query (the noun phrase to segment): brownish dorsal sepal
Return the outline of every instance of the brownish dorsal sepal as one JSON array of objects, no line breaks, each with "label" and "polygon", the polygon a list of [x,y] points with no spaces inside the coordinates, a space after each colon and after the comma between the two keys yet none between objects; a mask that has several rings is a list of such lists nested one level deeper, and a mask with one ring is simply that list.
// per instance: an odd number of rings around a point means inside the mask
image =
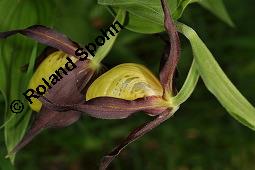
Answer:
[{"label": "brownish dorsal sepal", "polygon": [[39,25],[35,25],[28,27],[29,28],[15,30],[4,32],[0,32],[0,39],[8,38],[8,37],[16,34],[19,33],[35,40],[41,43],[60,50],[64,51],[64,52],[73,56],[75,56],[75,52],[80,46],[75,42],[71,40],[66,36],[63,34],[56,31],[55,30],[45,26]]},{"label": "brownish dorsal sepal", "polygon": [[178,33],[174,24],[174,22],[171,17],[170,13],[166,0],[161,0],[161,2],[164,14],[164,25],[165,29],[168,34],[170,42],[169,41],[169,46],[170,47],[166,48],[165,53],[162,60],[163,61],[162,66],[160,70],[160,81],[164,89],[164,97],[168,99],[169,95],[172,96],[175,90],[173,86],[173,81],[175,74],[180,54],[180,43]]}]

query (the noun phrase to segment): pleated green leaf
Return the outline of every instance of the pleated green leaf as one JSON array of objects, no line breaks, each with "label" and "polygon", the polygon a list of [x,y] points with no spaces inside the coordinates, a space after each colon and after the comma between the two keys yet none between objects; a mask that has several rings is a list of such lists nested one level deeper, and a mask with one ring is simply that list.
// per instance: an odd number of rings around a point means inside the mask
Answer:
[{"label": "pleated green leaf", "polygon": [[[130,1],[122,0],[98,0],[98,3],[102,5],[106,5],[111,7],[115,9],[121,8],[127,10],[127,17],[128,19],[127,24],[127,28],[130,30],[141,33],[148,33],[148,34],[160,32],[164,31],[163,24],[163,12],[159,0],[128,0]],[[168,0],[169,6],[172,12],[172,18],[175,20],[179,19],[182,15],[184,11],[189,4],[197,2],[214,14],[229,25],[234,27],[234,25],[228,13],[227,12],[222,0]]]},{"label": "pleated green leaf", "polygon": [[[105,5],[113,7],[116,12],[116,9],[121,8],[127,10],[127,28],[133,31],[141,33],[155,33],[163,31],[163,13],[161,5],[159,0],[133,0],[129,1],[123,0],[116,1],[112,0],[98,0],[98,4]],[[198,1],[196,0],[183,0],[179,1],[175,0],[168,0],[168,3],[170,8],[172,12],[172,15],[175,20],[181,17],[182,14],[184,10],[187,6],[189,4]]]},{"label": "pleated green leaf", "polygon": [[246,126],[254,130],[255,130],[255,108],[249,102],[238,90],[232,83],[225,74],[211,53],[206,46],[193,29],[181,23],[177,23],[178,30],[188,38],[191,44],[196,65],[197,65],[197,69],[209,91],[214,95],[223,106],[233,117]]}]

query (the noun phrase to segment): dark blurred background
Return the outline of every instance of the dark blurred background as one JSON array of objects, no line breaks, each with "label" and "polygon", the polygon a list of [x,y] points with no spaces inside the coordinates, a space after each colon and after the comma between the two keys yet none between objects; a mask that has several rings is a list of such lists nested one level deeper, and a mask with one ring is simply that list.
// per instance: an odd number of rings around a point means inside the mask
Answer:
[{"label": "dark blurred background", "polygon": [[[200,170],[204,169],[211,170],[255,170],[255,133],[233,119],[206,88],[200,78],[194,93],[180,108],[173,117],[134,143],[128,146],[113,163],[110,168],[116,170],[166,170]],[[42,133],[16,155],[16,170],[93,170],[98,168],[98,164],[102,156],[108,152],[133,129],[143,123],[152,119],[142,113],[138,113],[126,120],[101,120],[84,116],[78,123],[66,128],[46,130]],[[186,9],[181,20],[195,30],[211,51],[227,75],[247,99],[254,105],[255,101],[255,25],[254,0],[233,0],[225,2],[226,7],[236,27],[231,28],[199,5],[193,4]],[[52,17],[55,23],[54,27],[82,44],[91,43],[99,33],[99,29],[107,26],[112,22],[113,18],[105,8],[98,5],[93,0],[78,0],[70,1],[64,0],[63,3],[57,3],[53,10],[58,11],[56,16]],[[158,74],[159,59],[163,53],[164,43],[154,35],[144,35],[125,30],[119,35],[118,39],[109,55],[102,62],[109,68],[119,63],[128,62],[142,63],[153,70],[155,74]],[[187,40],[181,35],[182,54],[179,66],[178,88],[180,89],[185,79],[192,60],[192,51]],[[46,25],[52,21],[47,21]]]}]

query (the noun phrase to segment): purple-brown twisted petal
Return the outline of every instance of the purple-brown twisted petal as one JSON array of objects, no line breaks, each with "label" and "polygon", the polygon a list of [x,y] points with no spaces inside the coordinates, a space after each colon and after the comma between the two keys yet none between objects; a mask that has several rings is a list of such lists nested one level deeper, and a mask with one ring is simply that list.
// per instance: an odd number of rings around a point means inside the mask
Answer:
[{"label": "purple-brown twisted petal", "polygon": [[75,52],[80,46],[75,42],[71,40],[66,36],[65,35],[54,30],[45,26],[39,25],[34,25],[25,29],[21,29],[4,32],[0,32],[0,39],[3,39],[16,34],[19,33],[26,36],[31,38],[41,43],[55,48],[61,50],[70,55],[75,56]]},{"label": "purple-brown twisted petal", "polygon": [[180,43],[177,30],[171,17],[170,13],[166,0],[161,0],[161,2],[164,14],[164,25],[165,29],[168,34],[170,40],[169,44],[169,48],[166,48],[165,53],[163,57],[163,61],[165,61],[160,71],[160,81],[164,89],[164,93],[171,92],[172,92],[176,89],[173,88],[173,82],[174,76],[178,62],[180,54]]}]

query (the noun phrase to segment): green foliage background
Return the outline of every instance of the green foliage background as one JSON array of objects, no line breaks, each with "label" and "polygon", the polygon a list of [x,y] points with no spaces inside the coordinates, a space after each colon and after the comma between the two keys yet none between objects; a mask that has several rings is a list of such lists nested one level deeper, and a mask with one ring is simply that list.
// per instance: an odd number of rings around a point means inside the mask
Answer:
[{"label": "green foliage background", "polygon": [[[112,165],[112,169],[132,169],[137,170],[144,169],[148,170],[161,169],[193,170],[208,169],[216,170],[221,169],[227,170],[238,169],[248,170],[255,169],[254,159],[255,153],[255,137],[254,132],[232,119],[218,102],[206,89],[204,85],[200,79],[199,84],[189,100],[185,102],[175,116],[138,141],[129,146]],[[152,119],[141,112],[125,120],[100,120],[93,118],[85,117],[77,123],[67,128],[48,130],[41,134],[16,155],[15,165],[17,170],[66,169],[70,170],[83,169],[96,169],[101,157],[110,150],[135,127]],[[251,103],[255,104],[255,58],[254,54],[255,48],[255,28],[253,0],[243,1],[239,0],[225,1],[226,7],[236,27],[231,28],[198,4],[192,4],[186,8],[180,20],[193,27],[214,55],[225,72],[237,87]],[[92,42],[96,36],[100,34],[99,28],[106,27],[112,22],[113,18],[103,6],[96,5],[96,1],[90,0],[76,0],[72,1],[58,0],[32,1],[0,0],[0,31],[21,28],[36,24],[51,26],[64,33],[74,40],[82,44]],[[35,58],[32,49],[38,53],[43,49],[43,45],[37,45],[35,42],[21,36],[16,36],[7,41],[1,42],[0,81],[0,88],[9,92],[0,96],[0,118],[2,123],[12,115],[10,114],[4,115],[4,96],[10,101],[18,97],[26,88],[26,84],[20,82],[30,78],[31,72],[23,73],[19,67],[28,63],[33,64],[29,57]],[[102,62],[109,67],[125,62],[133,62],[145,64],[157,74],[159,59],[163,51],[164,43],[158,38],[153,35],[140,34],[125,30],[119,36],[110,54]],[[26,115],[18,115],[9,125],[9,137],[4,136],[4,129],[0,130],[0,169],[12,169],[8,160],[3,158],[6,153],[5,139],[9,138],[10,143],[20,138],[26,129],[26,125],[20,126],[16,124],[20,119],[29,121],[29,110]],[[188,41],[181,35],[182,53],[179,69],[178,85],[179,89],[186,77],[192,58],[192,52]],[[10,58],[4,58],[7,54],[12,54]],[[230,20],[225,20],[228,24],[232,24]],[[15,44],[15,50],[10,48]],[[7,63],[5,69],[2,63]],[[13,143],[7,147],[12,148]],[[11,85],[6,85],[9,80]],[[7,74],[2,70],[8,70]]]}]

